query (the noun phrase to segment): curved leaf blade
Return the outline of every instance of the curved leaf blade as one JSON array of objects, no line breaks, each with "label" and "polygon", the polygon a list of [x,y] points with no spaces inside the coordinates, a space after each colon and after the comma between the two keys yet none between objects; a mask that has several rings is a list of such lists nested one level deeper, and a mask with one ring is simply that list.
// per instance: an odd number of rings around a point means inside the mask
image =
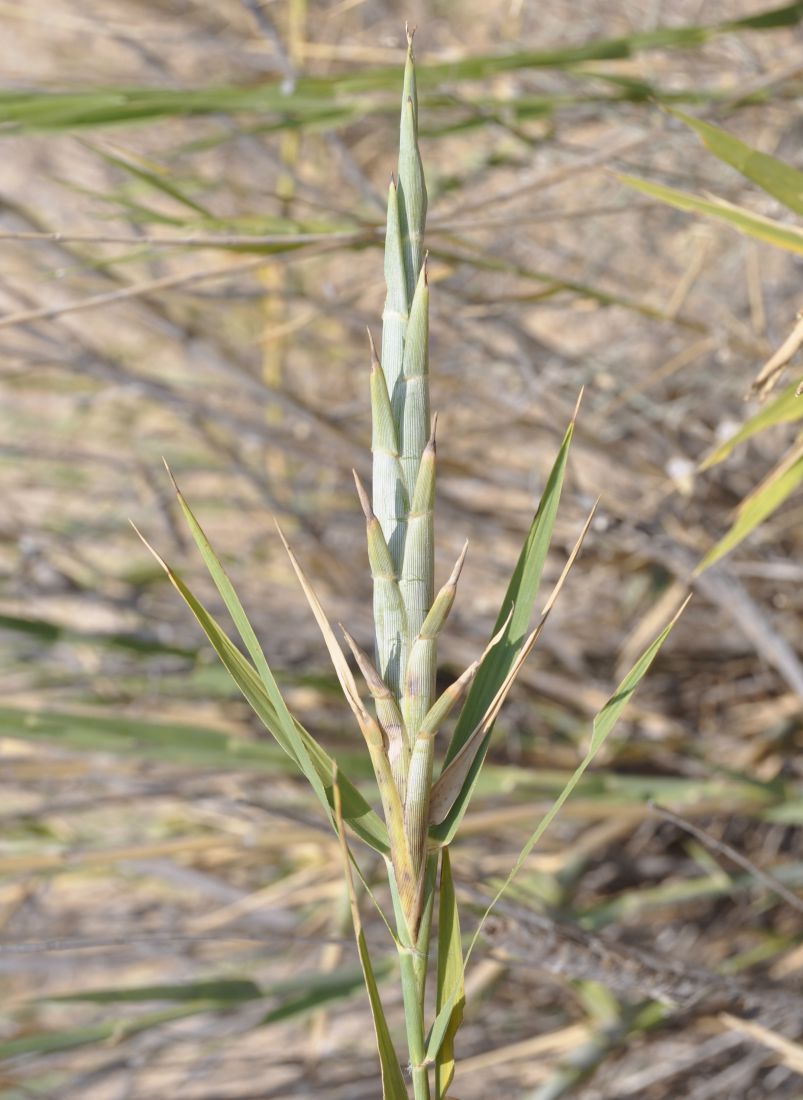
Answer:
[{"label": "curved leaf blade", "polygon": [[745,422],[740,429],[708,455],[700,465],[700,471],[713,467],[728,458],[736,448],[760,432],[778,424],[795,422],[803,418],[803,397],[797,395],[797,384],[793,383],[773,401]]},{"label": "curved leaf blade", "polygon": [[[171,582],[195,616],[228,672],[265,727],[308,779],[332,824],[333,789],[332,780],[334,761],[290,714],[282,699],[282,713],[278,712],[264,682],[215,620],[181,579],[143,538],[145,544],[162,566]],[[344,818],[358,836],[383,856],[389,849],[387,830],[380,818],[350,781],[341,776]],[[281,697],[276,686],[276,696]]]},{"label": "curved leaf blade", "polygon": [[[451,870],[449,851],[444,848],[442,855],[439,903],[436,1007],[439,1013],[448,1003],[452,1006],[449,1021],[435,1060],[436,1100],[446,1100],[448,1089],[454,1077],[455,1069],[454,1041],[463,1019],[465,999],[463,979],[463,962],[459,913]],[[452,991],[458,990],[457,997],[452,997]]]},{"label": "curved leaf blade", "polygon": [[364,982],[368,994],[374,1025],[376,1044],[381,1066],[383,1100],[410,1100],[397,1054],[393,1044],[377,985],[374,968],[362,926],[358,902],[352,875],[352,856],[347,843],[344,829],[340,793],[339,776],[336,772],[333,776],[334,794],[334,815],[348,893],[352,920]]},{"label": "curved leaf blade", "polygon": [[[576,412],[567,430],[549,476],[537,510],[506,592],[492,635],[504,629],[499,643],[488,651],[476,675],[463,708],[445,758],[445,766],[457,755],[482,720],[497,693],[513,668],[524,643],[540,585],[541,576],[549,547],[561,494],[575,423]],[[473,761],[467,780],[445,820],[431,830],[431,835],[443,844],[448,844],[454,836],[465,812],[485,757],[493,726],[491,726]]]},{"label": "curved leaf blade", "polygon": [[727,223],[743,234],[795,253],[803,254],[803,230],[754,213],[746,209],[719,199],[704,199],[692,194],[620,173],[617,178],[624,184],[681,210],[705,215]]},{"label": "curved leaf blade", "polygon": [[781,160],[753,148],[725,130],[676,109],[669,112],[694,130],[709,151],[719,159],[728,164],[795,213],[803,215],[803,173]]},{"label": "curved leaf blade", "polygon": [[713,565],[737,546],[761,523],[780,507],[803,481],[803,443],[799,443],[775,468],[756,489],[745,498],[739,506],[736,520],[728,531],[705,556],[694,571],[697,575]]}]

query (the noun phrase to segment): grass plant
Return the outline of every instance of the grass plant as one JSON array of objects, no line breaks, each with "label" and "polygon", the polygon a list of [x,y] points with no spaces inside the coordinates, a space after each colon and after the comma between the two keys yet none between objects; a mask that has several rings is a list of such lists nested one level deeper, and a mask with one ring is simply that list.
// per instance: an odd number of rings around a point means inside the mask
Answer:
[{"label": "grass plant", "polygon": [[[424,241],[427,207],[426,184],[419,146],[416,77],[410,33],[403,79],[398,170],[389,184],[385,246],[386,293],[380,353],[369,338],[373,468],[372,494],[357,479],[357,494],[366,522],[368,560],[374,586],[375,653],[367,654],[345,628],[341,632],[365,682],[366,692],[359,688],[337,634],[293,550],[279,533],[325,642],[344,695],[361,732],[376,782],[378,810],[289,709],[233,586],[185,498],[176,487],[182,512],[245,648],[246,656],[174,571],[159,558],[174,586],[193,612],[241,692],[297,770],[307,778],[339,840],[363,976],[373,1015],[385,1099],[445,1100],[455,1073],[455,1040],[463,1015],[465,967],[482,928],[481,921],[465,953],[449,851],[475,788],[496,719],[522,665],[539,638],[592,520],[589,516],[552,591],[531,627],[566,471],[576,418],[569,424],[484,651],[440,696],[436,694],[437,645],[456,597],[467,546],[436,594],[434,536],[437,441],[429,394],[429,289]],[[588,752],[527,840],[514,867],[486,910],[484,921],[599,750],[671,630],[674,619],[645,650],[594,719]],[[382,917],[397,955],[404,1005],[407,1056],[401,1057],[379,993],[376,962],[368,948],[353,882],[356,873]],[[362,873],[356,841],[380,854],[387,872],[387,891],[373,892]],[[435,1016],[428,1018],[427,981],[435,980]],[[444,728],[453,710],[459,715],[450,738]]]}]

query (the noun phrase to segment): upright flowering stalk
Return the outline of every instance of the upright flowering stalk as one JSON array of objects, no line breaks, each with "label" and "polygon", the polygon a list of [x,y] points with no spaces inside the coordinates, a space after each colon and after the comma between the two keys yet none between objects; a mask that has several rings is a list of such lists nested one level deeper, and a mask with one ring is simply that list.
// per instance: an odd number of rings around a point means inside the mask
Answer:
[{"label": "upright flowering stalk", "polygon": [[[528,634],[559,502],[574,424],[572,419],[559,450],[503,600],[494,631],[485,651],[436,699],[437,642],[453,604],[467,547],[436,595],[434,588],[435,417],[431,415],[428,383],[429,289],[423,244],[427,199],[418,141],[418,107],[411,37],[409,33],[402,100],[398,173],[389,186],[384,266],[386,290],[380,355],[370,340],[373,474],[372,496],[354,474],[366,523],[368,556],[373,583],[375,654],[367,654],[347,631],[342,631],[373,700],[373,714],[366,705],[335,633],[296,556],[281,537],[326,644],[344,695],[362,735],[375,776],[380,810],[374,809],[312,734],[291,714],[233,586],[187,502],[177,489],[179,504],[248,656],[160,557],[169,578],[196,617],[235,682],[264,725],[308,781],[341,844],[358,948],[375,1026],[384,1100],[409,1100],[408,1078],[415,1100],[447,1099],[455,1067],[454,1040],[462,1018],[464,961],[449,850],[474,790],[495,720],[523,662],[536,642],[590,523],[590,516],[537,620]],[[350,845],[355,837],[385,859],[394,914],[383,914],[399,954],[410,1076],[405,1075],[385,1016],[358,909],[351,873],[360,866]],[[527,842],[495,904],[602,744],[669,631],[671,623],[643,654],[595,719],[589,752]],[[435,1018],[426,1021],[425,996],[433,916],[437,907]],[[436,736],[458,703],[459,717],[434,778]]]}]

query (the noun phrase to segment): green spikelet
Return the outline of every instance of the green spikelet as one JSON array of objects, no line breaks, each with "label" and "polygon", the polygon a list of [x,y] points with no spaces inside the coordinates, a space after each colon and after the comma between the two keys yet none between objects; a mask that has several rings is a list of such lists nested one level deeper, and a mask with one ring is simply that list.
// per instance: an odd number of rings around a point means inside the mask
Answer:
[{"label": "green spikelet", "polygon": [[375,703],[378,721],[387,738],[387,753],[394,781],[403,804],[405,797],[410,755],[408,742],[400,709],[397,700],[366,654],[343,626],[340,627],[360,669]]},{"label": "green spikelet", "polygon": [[424,174],[418,144],[418,115],[417,92],[412,44],[413,36],[408,32],[408,44],[402,101],[400,127],[400,146],[398,176],[399,211],[408,301],[411,301],[421,267],[423,251],[423,243],[427,206],[427,197]]},{"label": "green spikelet", "polygon": [[398,437],[401,463],[409,495],[414,492],[420,461],[428,439],[430,419],[428,344],[429,334],[429,292],[426,259],[420,273],[412,301],[403,356],[401,384],[397,388],[397,406],[394,410],[394,419],[401,425]]},{"label": "green spikelet", "polygon": [[434,501],[436,474],[436,415],[433,421],[432,433],[422,455],[408,517],[402,568],[399,583],[407,615],[408,630],[413,638],[418,635],[433,601],[434,557],[433,553],[434,531]]},{"label": "green spikelet", "polygon": [[355,483],[366,521],[366,532],[369,562],[374,587],[374,609],[377,662],[380,675],[396,698],[400,698],[400,680],[402,660],[406,663],[409,633],[406,613],[398,581],[397,570],[378,519],[373,511],[366,491],[355,471]]},{"label": "green spikelet", "polygon": [[[417,137],[417,96],[411,32],[408,41],[401,109],[398,177],[389,186],[384,269],[387,290],[383,315],[381,363],[373,352],[371,386],[373,422],[373,508],[391,557],[406,616],[406,634],[401,628],[396,606],[389,610],[386,574],[374,588],[374,613],[376,632],[376,663],[381,676],[403,708],[410,644],[420,630],[432,602],[434,557],[432,509],[434,484],[434,444],[428,459],[423,461],[430,432],[430,410],[428,369],[429,291],[422,250],[426,213],[426,190]],[[420,671],[425,687],[415,693],[420,698],[419,717],[423,717],[431,701],[431,690],[425,686],[434,681],[434,647],[430,647]]]}]

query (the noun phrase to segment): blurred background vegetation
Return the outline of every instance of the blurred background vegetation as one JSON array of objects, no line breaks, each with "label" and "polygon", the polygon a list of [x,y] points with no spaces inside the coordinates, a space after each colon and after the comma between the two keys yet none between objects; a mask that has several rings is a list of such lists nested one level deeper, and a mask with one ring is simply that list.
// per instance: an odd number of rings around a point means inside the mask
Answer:
[{"label": "blurred background vegetation", "polygon": [[[405,18],[417,24],[423,148],[430,192],[433,406],[440,411],[439,580],[468,536],[470,556],[441,660],[447,676],[480,652],[580,386],[587,387],[555,542],[567,552],[595,496],[603,502],[579,564],[497,729],[489,768],[453,857],[457,882],[471,894],[500,876],[588,744],[588,718],[691,585],[696,595],[609,746],[521,875],[519,902],[687,962],[794,990],[803,962],[801,912],[756,877],[649,808],[653,799],[690,818],[794,890],[800,886],[803,546],[795,386],[762,405],[744,398],[760,368],[792,332],[800,302],[800,180],[781,192],[701,140],[669,107],[703,120],[800,169],[803,3],[776,8],[745,0],[569,0],[564,4],[282,0],[92,0],[35,5],[3,0],[0,45],[0,479],[2,837],[0,841],[0,1098],[376,1098],[376,1072],[334,841],[250,714],[128,523],[132,518],[213,607],[219,606],[179,519],[161,460],[165,456],[229,568],[293,707],[367,783],[359,744],[271,523],[279,515],[331,612],[368,645],[371,589],[350,468],[369,476],[366,324],[378,326],[383,298],[381,243],[387,177],[393,164]],[[458,1097],[801,1097],[803,1055],[787,1019],[748,1036],[715,1013],[641,1014],[576,973],[551,978],[487,954],[469,975],[469,1009],[454,1088]],[[670,190],[739,206],[781,228],[754,237],[665,205]],[[735,520],[750,532],[733,552],[693,575]],[[704,470],[702,463],[757,414],[759,429]],[[638,193],[620,175],[648,181]]]}]

